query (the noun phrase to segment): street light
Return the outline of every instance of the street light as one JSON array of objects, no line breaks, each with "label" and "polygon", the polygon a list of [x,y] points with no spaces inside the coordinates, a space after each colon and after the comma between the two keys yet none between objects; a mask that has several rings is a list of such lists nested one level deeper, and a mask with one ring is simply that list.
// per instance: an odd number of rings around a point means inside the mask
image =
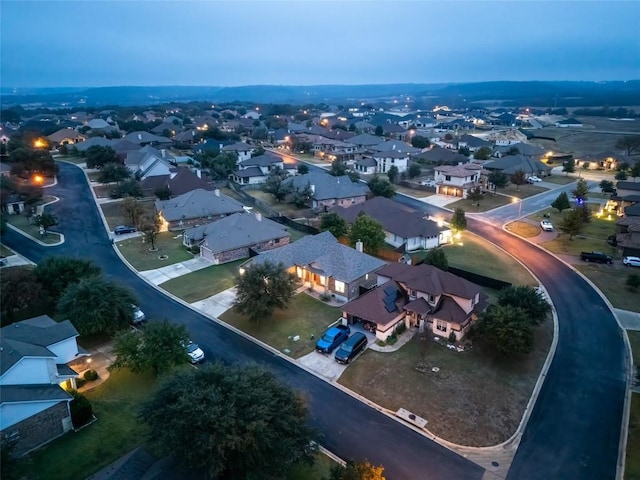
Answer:
[{"label": "street light", "polygon": [[512,203],[518,203],[518,214],[516,218],[516,222],[517,221],[520,219],[521,213],[522,203],[522,199],[521,199],[517,197],[513,197],[512,199]]}]

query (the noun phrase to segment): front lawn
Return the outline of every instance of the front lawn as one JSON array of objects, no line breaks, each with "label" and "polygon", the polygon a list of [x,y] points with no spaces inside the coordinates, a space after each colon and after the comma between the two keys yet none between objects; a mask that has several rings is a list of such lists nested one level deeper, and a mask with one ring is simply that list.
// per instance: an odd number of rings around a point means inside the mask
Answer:
[{"label": "front lawn", "polygon": [[[39,227],[29,222],[31,221],[24,214],[17,214],[15,215],[6,215],[7,223],[13,226],[28,235],[46,244],[54,244],[60,242],[61,238],[59,234],[49,230],[46,234],[42,235],[41,236]],[[55,229],[57,227],[54,226],[49,228]]]},{"label": "front lawn", "polygon": [[568,176],[553,175],[545,177],[542,177],[543,182],[547,182],[556,184],[561,185],[566,185],[572,183],[576,181],[576,178]]},{"label": "front lawn", "polygon": [[626,460],[624,476],[625,480],[640,480],[640,394],[632,393],[631,401],[628,437],[627,441]]},{"label": "front lawn", "polygon": [[616,254],[615,249],[607,244],[607,237],[614,234],[615,230],[615,219],[599,218],[592,216],[590,223],[586,224],[582,233],[569,240],[569,235],[559,231],[559,225],[561,224],[563,216],[567,214],[566,209],[561,215],[554,209],[548,209],[529,216],[536,221],[540,221],[545,213],[549,215],[549,217],[555,228],[559,233],[558,237],[553,240],[541,243],[542,247],[554,253],[568,255],[579,256],[581,251],[600,251],[613,256]]},{"label": "front lawn", "polygon": [[[240,315],[235,308],[229,310],[220,316],[221,320],[238,328],[246,333],[283,352],[294,358],[297,358],[313,351],[316,342],[319,337],[329,325],[336,322],[341,315],[341,311],[337,307],[332,307],[304,293],[299,293],[293,297],[286,310],[276,310],[272,318],[264,320],[258,323],[252,323],[247,318]],[[292,340],[296,336],[301,338],[297,341]]]},{"label": "front lawn", "polygon": [[630,344],[632,351],[632,356],[634,365],[640,367],[640,331],[627,330],[626,332],[628,336]]},{"label": "front lawn", "polygon": [[294,466],[287,476],[286,480],[314,480],[329,479],[331,468],[337,464],[332,459],[320,452],[317,452],[315,456],[315,463],[311,466],[304,464]]},{"label": "front lawn", "polygon": [[632,268],[626,267],[615,261],[613,265],[586,263],[583,265],[574,265],[574,267],[590,279],[607,298],[614,307],[631,311],[640,312],[640,291],[632,292],[628,290],[625,284],[628,275],[634,272]]},{"label": "front lawn", "polygon": [[515,197],[521,199],[530,197],[546,191],[549,189],[535,185],[527,184],[519,186],[519,187],[510,183],[507,187],[498,189],[496,194],[490,193],[485,193],[479,205],[475,202],[468,199],[462,199],[448,205],[447,208],[453,209],[457,208],[461,208],[467,212],[484,212],[513,202]]},{"label": "front lawn", "polygon": [[[505,441],[514,433],[521,419],[549,349],[553,334],[552,320],[547,320],[546,324],[536,330],[536,348],[529,356],[504,357],[476,344],[469,350],[461,353],[447,349],[445,341],[435,342],[431,333],[423,335],[417,334],[412,340],[395,353],[384,353],[368,350],[342,374],[338,381],[344,386],[393,411],[403,408],[427,420],[426,429],[449,441],[470,446],[489,446]],[[432,367],[438,367],[439,371],[433,372]]]},{"label": "front lawn", "polygon": [[0,255],[6,257],[11,256],[15,254],[12,250],[5,246],[1,244],[0,245]]},{"label": "front lawn", "polygon": [[[127,225],[136,226],[131,224],[131,221],[125,214],[122,209],[122,200],[101,204],[100,206],[109,226],[110,230],[113,230],[116,226],[123,225]],[[139,203],[143,209],[143,215],[153,214],[155,211],[154,201],[147,201],[141,200]]]},{"label": "front lawn", "polygon": [[144,441],[145,427],[134,417],[139,404],[149,396],[155,385],[155,379],[150,376],[138,375],[123,370],[112,372],[108,380],[86,394],[93,406],[94,414],[99,420],[75,433],[71,432],[56,440],[30,455],[23,461],[26,477],[32,480],[60,480],[85,478],[109,464],[139,445]]},{"label": "front lawn", "polygon": [[530,223],[526,221],[514,221],[508,225],[509,231],[521,237],[526,238],[531,238],[539,235],[542,231],[538,225]]},{"label": "front lawn", "polygon": [[121,240],[116,237],[115,242],[120,251],[135,270],[142,271],[156,269],[169,265],[193,259],[194,255],[187,251],[182,242],[182,234],[174,232],[163,232],[158,234],[155,240],[155,246],[158,251],[149,251],[150,246],[149,242],[143,243],[143,237],[139,236],[125,240]]},{"label": "front lawn", "polygon": [[192,303],[209,297],[234,286],[235,285],[239,267],[246,259],[236,261],[220,265],[215,265],[177,277],[161,284],[159,286],[189,303]]},{"label": "front lawn", "polygon": [[445,247],[444,251],[448,260],[449,265],[475,273],[491,277],[518,285],[537,285],[536,281],[526,269],[515,259],[497,247],[468,232],[462,232],[461,239],[452,244]]},{"label": "front lawn", "polygon": [[418,198],[425,198],[435,194],[435,192],[415,189],[407,187],[400,185],[394,185],[396,192],[399,193]]}]

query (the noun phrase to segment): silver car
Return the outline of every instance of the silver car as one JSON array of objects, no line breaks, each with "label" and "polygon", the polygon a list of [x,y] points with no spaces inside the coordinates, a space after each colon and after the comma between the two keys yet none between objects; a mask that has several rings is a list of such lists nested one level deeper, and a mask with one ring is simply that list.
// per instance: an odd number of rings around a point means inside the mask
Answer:
[{"label": "silver car", "polygon": [[622,259],[624,266],[629,266],[640,267],[640,257],[634,256],[627,256]]}]

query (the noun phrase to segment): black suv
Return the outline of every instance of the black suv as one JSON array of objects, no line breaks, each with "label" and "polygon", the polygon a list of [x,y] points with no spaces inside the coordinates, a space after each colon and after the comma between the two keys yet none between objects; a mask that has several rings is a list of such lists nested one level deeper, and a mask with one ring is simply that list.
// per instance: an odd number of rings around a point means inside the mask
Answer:
[{"label": "black suv", "polygon": [[344,342],[336,352],[335,359],[338,363],[347,364],[351,362],[355,357],[365,349],[368,343],[366,335],[360,332],[356,332]]},{"label": "black suv", "polygon": [[114,233],[117,235],[123,234],[137,232],[136,228],[128,226],[123,225],[119,226],[118,226],[114,229]]}]

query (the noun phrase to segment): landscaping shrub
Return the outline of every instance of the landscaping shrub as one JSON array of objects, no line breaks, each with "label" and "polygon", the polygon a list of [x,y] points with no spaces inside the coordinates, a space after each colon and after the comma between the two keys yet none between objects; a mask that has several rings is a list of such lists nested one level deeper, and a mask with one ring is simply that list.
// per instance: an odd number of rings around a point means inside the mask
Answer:
[{"label": "landscaping shrub", "polygon": [[635,273],[628,275],[628,276],[625,283],[628,289],[633,292],[637,291],[640,287],[640,275],[639,275]]},{"label": "landscaping shrub", "polygon": [[454,344],[456,341],[456,337],[455,332],[451,331],[448,338],[449,343]]},{"label": "landscaping shrub", "polygon": [[93,412],[91,403],[85,396],[75,391],[70,392],[74,399],[70,403],[70,410],[72,421],[74,428],[78,428],[88,423],[93,417]]},{"label": "landscaping shrub", "polygon": [[84,373],[83,377],[85,381],[94,381],[98,379],[98,374],[95,370],[91,369],[89,370],[88,370]]},{"label": "landscaping shrub", "polygon": [[407,330],[406,324],[403,322],[402,322],[396,327],[395,332],[397,335],[401,335],[403,333]]},{"label": "landscaping shrub", "polygon": [[85,385],[86,381],[85,379],[79,377],[77,378],[76,379],[76,387],[79,388],[80,388]]}]

